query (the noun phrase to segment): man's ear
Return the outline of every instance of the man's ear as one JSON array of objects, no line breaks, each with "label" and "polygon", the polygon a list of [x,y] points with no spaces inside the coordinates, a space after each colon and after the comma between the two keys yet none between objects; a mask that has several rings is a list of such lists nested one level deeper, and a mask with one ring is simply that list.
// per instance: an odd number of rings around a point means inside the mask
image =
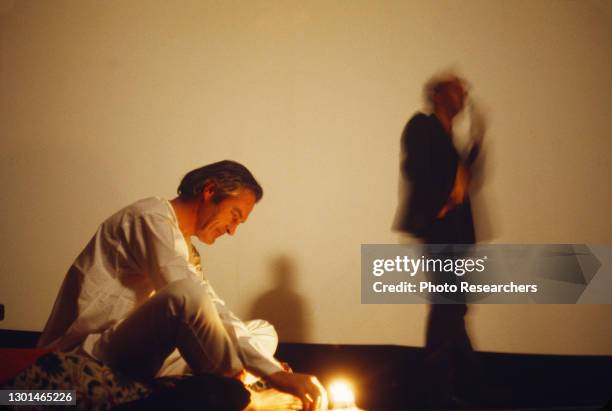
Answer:
[{"label": "man's ear", "polygon": [[205,202],[210,200],[216,195],[217,191],[217,184],[213,181],[205,183],[205,184],[202,190],[202,198]]}]

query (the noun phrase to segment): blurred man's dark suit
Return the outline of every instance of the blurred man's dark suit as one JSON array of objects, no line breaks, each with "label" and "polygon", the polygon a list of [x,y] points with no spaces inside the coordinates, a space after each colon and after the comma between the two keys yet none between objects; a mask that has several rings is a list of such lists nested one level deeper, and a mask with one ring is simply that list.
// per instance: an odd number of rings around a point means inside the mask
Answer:
[{"label": "blurred man's dark suit", "polygon": [[[452,142],[452,136],[448,134],[436,116],[418,113],[413,116],[404,129],[401,140],[403,159],[401,165],[401,171],[410,189],[407,200],[399,210],[394,229],[408,233],[420,239],[425,244],[450,244],[448,251],[453,254],[452,244],[475,244],[474,228],[469,197],[460,205],[452,209],[443,217],[439,218],[438,214],[447,203],[454,185],[459,160],[468,168],[478,154],[475,149],[463,160]],[[457,304],[432,304],[428,315],[426,335],[426,370],[431,384],[437,386],[437,390],[457,390],[457,379],[461,379],[465,370],[472,368],[469,364],[472,360],[472,347],[465,326],[464,317],[468,309],[464,302]],[[437,278],[444,278],[450,283],[457,279],[442,273]]]},{"label": "blurred man's dark suit", "polygon": [[[471,244],[475,242],[474,228],[469,198],[460,206],[451,211],[443,218],[439,219],[437,215],[448,200],[453,187],[460,157],[453,143],[452,138],[445,130],[436,116],[417,113],[406,125],[401,139],[403,158],[401,166],[402,176],[408,180],[410,191],[407,206],[401,210],[395,227],[400,231],[407,232],[421,239],[427,244]],[[476,153],[471,153],[463,162],[468,165],[474,161]]]}]

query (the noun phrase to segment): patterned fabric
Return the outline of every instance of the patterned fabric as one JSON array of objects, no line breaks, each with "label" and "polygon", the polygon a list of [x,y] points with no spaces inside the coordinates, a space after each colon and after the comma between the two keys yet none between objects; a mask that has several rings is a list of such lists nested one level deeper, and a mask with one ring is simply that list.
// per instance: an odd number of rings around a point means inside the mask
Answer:
[{"label": "patterned fabric", "polygon": [[202,274],[203,273],[203,269],[201,263],[201,257],[198,251],[192,243],[190,249],[189,261],[195,268],[196,269],[198,273]]},{"label": "patterned fabric", "polygon": [[[113,370],[88,356],[74,352],[52,352],[42,356],[31,366],[10,380],[3,388],[10,389],[64,389],[76,390],[76,410],[107,410],[116,405],[146,397],[152,392],[151,387],[136,381]],[[18,411],[35,410],[51,411],[56,407],[50,406],[18,406]]]}]

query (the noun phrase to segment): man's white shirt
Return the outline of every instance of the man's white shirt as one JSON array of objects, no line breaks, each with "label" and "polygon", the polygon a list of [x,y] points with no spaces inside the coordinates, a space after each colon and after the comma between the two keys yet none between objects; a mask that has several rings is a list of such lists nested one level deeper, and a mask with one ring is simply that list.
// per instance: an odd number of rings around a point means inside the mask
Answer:
[{"label": "man's white shirt", "polygon": [[146,301],[154,292],[175,281],[187,278],[194,280],[194,284],[204,287],[212,300],[245,368],[251,372],[261,376],[281,371],[282,367],[272,355],[276,344],[276,333],[270,325],[263,334],[260,328],[255,336],[251,331],[250,327],[231,312],[198,268],[189,262],[189,249],[178,225],[178,221],[171,205],[167,200],[155,197],[139,201],[120,210],[101,224],[96,233],[68,270],[48,321],[39,342],[39,346],[55,346],[64,351],[80,345],[85,352],[97,359],[101,358],[100,343],[123,320],[136,308]]}]

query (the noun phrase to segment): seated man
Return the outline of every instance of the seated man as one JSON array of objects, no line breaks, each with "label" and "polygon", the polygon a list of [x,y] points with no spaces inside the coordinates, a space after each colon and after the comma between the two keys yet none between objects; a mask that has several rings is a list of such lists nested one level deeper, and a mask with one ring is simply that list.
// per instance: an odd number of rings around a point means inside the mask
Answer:
[{"label": "seated man", "polygon": [[155,197],[139,201],[121,210],[102,223],[94,236],[69,269],[39,342],[39,346],[54,346],[61,350],[79,349],[96,359],[137,378],[146,379],[177,372],[207,373],[229,377],[240,377],[248,371],[264,379],[273,389],[251,394],[251,408],[277,409],[314,408],[321,395],[321,387],[315,377],[286,371],[273,356],[277,343],[277,336],[272,326],[261,320],[245,323],[235,316],[217,295],[203,274],[197,251],[190,241],[192,236],[209,245],[226,232],[233,236],[239,224],[245,222],[264,192],[247,168],[237,162],[221,161],[189,172],[182,180],[178,189],[178,197],[170,201]]}]

